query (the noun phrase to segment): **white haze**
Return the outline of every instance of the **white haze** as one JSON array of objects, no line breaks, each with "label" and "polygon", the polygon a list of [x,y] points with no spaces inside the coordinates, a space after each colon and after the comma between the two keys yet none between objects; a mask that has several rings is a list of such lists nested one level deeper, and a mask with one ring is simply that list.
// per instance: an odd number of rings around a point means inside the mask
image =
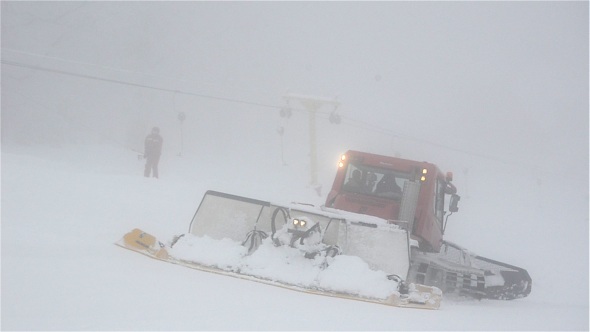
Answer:
[{"label": "white haze", "polygon": [[[173,177],[187,186],[196,186],[197,197],[209,188],[271,201],[276,198],[322,203],[332,183],[338,154],[352,149],[432,162],[453,173],[461,198],[459,213],[451,216],[445,237],[481,255],[526,268],[533,278],[532,307],[551,302],[588,307],[588,2],[175,2],[2,2],[2,160],[7,150],[66,161],[61,166],[99,164],[118,174],[122,160],[87,149],[87,153],[71,152],[69,145],[93,146],[101,142],[128,152],[141,151],[143,139],[153,125],[160,127],[166,143],[161,165],[162,183]],[[6,298],[4,289],[19,288],[11,282],[27,277],[5,267],[4,261],[14,259],[5,244],[22,233],[20,216],[5,212],[18,206],[37,206],[35,199],[60,200],[60,188],[51,188],[56,196],[23,198],[13,196],[5,183],[27,178],[2,163],[2,318],[18,296]],[[282,97],[289,92],[338,99],[342,124],[331,124],[327,116],[334,110],[326,104],[317,116],[317,162],[320,197],[310,187],[309,115],[304,106],[292,103],[293,117],[280,118],[279,109],[288,105]],[[77,194],[77,227],[93,229],[101,227],[101,220],[84,217],[82,205],[89,215],[99,208],[91,195],[97,179],[88,180],[88,198]],[[187,212],[195,210],[201,197],[179,198],[167,191],[167,212],[174,206],[186,212],[171,215],[175,225],[188,225]],[[97,201],[114,219],[121,206],[110,210],[107,196]],[[51,217],[42,229],[57,243],[61,234],[51,231]],[[118,240],[120,228],[103,230],[110,241]],[[142,203],[131,195],[119,199],[139,209]],[[47,264],[57,258],[58,253],[43,252]],[[179,111],[186,114],[181,141]],[[159,231],[171,236],[180,230],[162,227]],[[29,190],[48,193],[42,182]],[[125,225],[143,226],[141,217]],[[17,321],[10,329],[26,328]],[[40,322],[36,329],[51,329]],[[115,324],[96,327],[124,328]],[[276,129],[284,127],[282,140]],[[46,308],[34,307],[36,314]]]}]

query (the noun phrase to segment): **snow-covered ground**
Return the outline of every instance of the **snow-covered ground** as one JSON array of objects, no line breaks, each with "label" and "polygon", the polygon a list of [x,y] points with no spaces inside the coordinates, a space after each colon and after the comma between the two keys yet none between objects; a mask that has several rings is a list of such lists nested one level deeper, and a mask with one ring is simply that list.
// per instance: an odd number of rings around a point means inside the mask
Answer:
[{"label": "snow-covered ground", "polygon": [[[540,258],[526,267],[533,277],[533,292],[528,298],[510,301],[444,299],[439,311],[394,308],[381,305],[307,294],[249,281],[195,270],[154,260],[114,245],[126,232],[138,227],[166,240],[185,232],[205,190],[212,189],[267,200],[288,202],[295,200],[321,204],[322,199],[312,191],[290,166],[271,167],[262,161],[258,168],[266,177],[266,181],[235,171],[235,163],[225,162],[220,157],[207,159],[166,155],[161,164],[161,179],[143,178],[143,161],[138,161],[136,153],[115,146],[101,145],[50,147],[26,147],[2,144],[2,330],[588,330],[588,286],[568,282],[568,275],[577,268],[558,262],[546,262],[556,265],[548,269]],[[546,230],[540,229],[533,236],[543,236]],[[576,254],[564,251],[564,257]]]}]

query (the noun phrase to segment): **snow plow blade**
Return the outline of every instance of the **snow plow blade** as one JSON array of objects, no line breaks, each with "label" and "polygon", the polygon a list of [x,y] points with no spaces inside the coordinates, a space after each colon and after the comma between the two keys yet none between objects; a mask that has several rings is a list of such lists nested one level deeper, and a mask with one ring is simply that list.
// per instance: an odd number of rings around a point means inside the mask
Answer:
[{"label": "snow plow blade", "polygon": [[[438,309],[442,298],[442,292],[436,287],[404,282],[409,268],[409,239],[406,231],[381,219],[356,218],[355,214],[341,214],[336,211],[323,210],[305,205],[277,205],[267,202],[208,190],[191,222],[188,233],[177,236],[165,243],[139,229],[134,229],[115,244],[149,257],[199,270],[245,279],[308,293],[370,302],[399,307]],[[307,229],[295,229],[293,224],[299,227],[306,223]]]},{"label": "snow plow blade", "polygon": [[168,254],[169,246],[167,249],[163,243],[156,240],[155,237],[138,229],[135,229],[128,233],[119,241],[115,243],[116,245],[142,254],[151,258],[199,270],[254,281],[293,290],[307,293],[362,301],[400,307],[427,309],[439,309],[442,298],[442,293],[438,288],[417,284],[410,284],[408,294],[401,294],[394,292],[389,297],[381,298],[366,296],[361,296],[349,293],[326,290],[319,288],[305,288],[279,281],[235,272],[231,270],[226,270],[217,266],[204,264],[197,262],[180,259]]}]

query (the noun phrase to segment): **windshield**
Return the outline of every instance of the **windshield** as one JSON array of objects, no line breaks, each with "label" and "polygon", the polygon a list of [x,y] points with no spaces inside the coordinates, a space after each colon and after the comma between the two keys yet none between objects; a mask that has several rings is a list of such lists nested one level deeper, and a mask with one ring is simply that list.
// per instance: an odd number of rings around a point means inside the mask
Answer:
[{"label": "windshield", "polygon": [[342,189],[345,191],[394,199],[398,200],[402,197],[404,185],[411,177],[411,173],[405,173],[392,170],[363,165],[357,165],[350,163],[346,171],[346,175]]}]

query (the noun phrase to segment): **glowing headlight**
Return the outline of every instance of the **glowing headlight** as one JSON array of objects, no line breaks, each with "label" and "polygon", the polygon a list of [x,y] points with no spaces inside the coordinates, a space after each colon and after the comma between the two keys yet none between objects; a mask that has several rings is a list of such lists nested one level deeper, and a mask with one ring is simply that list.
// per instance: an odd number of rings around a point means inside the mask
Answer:
[{"label": "glowing headlight", "polygon": [[429,171],[425,168],[423,168],[422,170],[422,174],[424,175],[422,175],[420,180],[423,182],[426,181],[426,175],[428,172]]},{"label": "glowing headlight", "polygon": [[338,163],[338,167],[340,168],[344,167],[344,163],[346,159],[346,155],[342,154],[344,155],[341,155],[340,160]]},{"label": "glowing headlight", "polygon": [[307,222],[303,220],[293,219],[293,224],[296,226],[304,227],[306,223]]}]

